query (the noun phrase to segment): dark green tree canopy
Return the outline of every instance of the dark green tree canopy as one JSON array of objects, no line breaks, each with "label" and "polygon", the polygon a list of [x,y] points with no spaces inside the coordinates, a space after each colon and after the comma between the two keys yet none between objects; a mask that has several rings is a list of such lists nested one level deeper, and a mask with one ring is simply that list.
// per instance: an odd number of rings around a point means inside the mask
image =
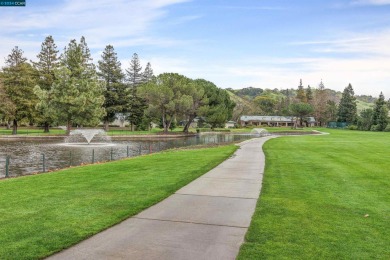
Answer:
[{"label": "dark green tree canopy", "polygon": [[58,123],[66,123],[67,127],[67,131],[69,134],[72,124],[87,125],[97,125],[105,114],[105,110],[102,106],[104,102],[103,92],[104,88],[99,81],[94,67],[91,63],[91,59],[87,45],[83,36],[78,44],[75,40],[71,40],[61,58],[61,65],[55,72],[55,81],[51,89],[48,91],[38,88],[34,89],[40,97],[40,102],[42,107],[50,107],[50,108]]},{"label": "dark green tree canopy", "polygon": [[218,88],[213,82],[209,82],[205,88],[205,94],[208,100],[208,110],[206,114],[206,123],[210,124],[213,128],[218,127],[223,127],[226,122],[231,119],[233,114],[233,110],[236,104],[231,100],[229,95],[227,91],[223,89]]},{"label": "dark green tree canopy", "polygon": [[[47,36],[41,46],[41,52],[37,55],[38,61],[36,62],[32,62],[37,74],[38,78],[37,82],[40,88],[49,92],[55,80],[55,71],[59,65],[59,60],[57,47],[52,36]],[[43,124],[44,128],[44,132],[49,132],[49,125],[53,122],[54,118],[52,112],[48,106],[48,102],[40,102],[36,105],[37,113],[38,115],[36,119],[39,124]],[[34,93],[39,96],[40,99],[44,98],[49,99],[49,96],[44,95],[36,89]]]},{"label": "dark green tree canopy", "polygon": [[101,57],[101,60],[98,61],[98,75],[103,84],[105,89],[104,94],[105,100],[103,106],[106,111],[106,115],[103,119],[105,126],[106,132],[108,129],[108,124],[114,121],[116,117],[117,113],[123,112],[126,108],[128,95],[126,92],[126,87],[124,83],[124,75],[121,68],[121,64],[118,60],[117,55],[112,45],[107,45]]},{"label": "dark green tree canopy", "polygon": [[386,127],[388,123],[388,108],[383,93],[381,92],[378,99],[376,100],[372,116],[372,125],[374,125],[376,131],[383,131]]},{"label": "dark green tree canopy", "polygon": [[37,55],[38,61],[36,62],[32,62],[34,67],[37,71],[39,76],[38,83],[40,87],[44,89],[49,90],[55,80],[54,76],[54,71],[58,68],[59,64],[59,60],[57,47],[52,36],[47,36],[44,41],[41,45],[41,52]]},{"label": "dark green tree canopy", "polygon": [[307,99],[305,91],[302,83],[302,78],[300,81],[300,85],[298,87],[297,94],[297,98],[299,102],[303,102],[306,103],[307,101]]},{"label": "dark green tree canopy", "polygon": [[33,88],[36,83],[36,79],[33,67],[27,62],[27,58],[23,57],[23,51],[16,46],[8,56],[5,63],[6,65],[3,69],[2,75],[5,95],[7,96],[7,102],[11,102],[15,108],[7,111],[13,114],[8,113],[10,120],[13,120],[13,134],[17,134],[18,122],[23,119],[33,120],[35,112],[35,106],[37,99],[33,92]]},{"label": "dark green tree canopy", "polygon": [[151,66],[150,62],[148,62],[143,73],[143,82],[148,82],[152,80],[154,76],[152,67]]},{"label": "dark green tree canopy", "polygon": [[134,53],[130,62],[130,65],[128,69],[126,69],[127,79],[130,85],[133,89],[135,91],[138,86],[145,81],[143,81],[144,79],[142,71],[142,67],[140,63],[139,58],[137,53]]},{"label": "dark green tree canopy", "polygon": [[357,111],[356,98],[354,95],[354,91],[351,84],[349,84],[344,90],[342,94],[342,97],[340,101],[338,113],[338,117],[337,121],[341,122],[354,123],[355,123],[357,116]]}]

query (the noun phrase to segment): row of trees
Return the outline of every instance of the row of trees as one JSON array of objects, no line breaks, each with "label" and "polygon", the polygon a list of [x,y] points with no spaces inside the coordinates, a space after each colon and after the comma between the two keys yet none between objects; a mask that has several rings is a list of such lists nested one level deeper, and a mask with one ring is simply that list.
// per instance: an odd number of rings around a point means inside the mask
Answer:
[{"label": "row of trees", "polygon": [[0,73],[0,116],[3,121],[13,125],[13,134],[16,134],[19,122],[26,119],[30,124],[43,125],[48,132],[50,125],[66,124],[68,133],[73,125],[95,126],[102,121],[107,131],[109,123],[113,122],[119,113],[125,116],[126,120],[130,122],[133,131],[135,126],[140,128],[149,126],[151,121],[162,121],[165,131],[168,131],[170,125],[176,120],[187,120],[185,131],[196,116],[204,116],[212,126],[218,126],[230,119],[234,105],[226,91],[217,88],[213,83],[203,80],[192,80],[179,74],[165,73],[154,77],[150,62],[143,71],[137,53],[132,56],[129,68],[122,72],[122,66],[112,45],[107,45],[96,67],[92,61],[91,54],[84,37],[78,41],[72,39],[60,56],[52,37],[48,36],[42,44],[37,62],[29,62],[23,55],[23,51],[16,46],[6,59],[5,66]]},{"label": "row of trees", "polygon": [[[358,116],[357,109],[357,102],[352,85],[350,84],[346,87],[341,95],[341,98],[334,94],[332,90],[326,89],[322,81],[317,88],[313,89],[309,86],[305,89],[300,79],[300,83],[297,89],[274,90],[266,89],[265,90],[250,88],[246,92],[241,91],[244,95],[256,93],[260,93],[252,99],[259,109],[256,113],[264,115],[276,115],[296,116],[299,120],[299,125],[303,126],[305,117],[312,116],[317,120],[318,125],[324,126],[331,121],[344,122],[352,126],[352,128],[357,128],[363,130],[369,130],[382,131],[386,129],[388,118],[388,111],[390,107],[390,101],[386,102],[382,93],[376,101],[374,109],[365,109]],[[366,96],[372,101],[374,98]]]},{"label": "row of trees", "polygon": [[337,108],[336,101],[330,93],[330,90],[326,89],[322,81],[321,81],[317,89],[313,89],[309,86],[305,89],[302,83],[301,79],[297,90],[291,89],[281,90],[280,92],[268,90],[263,91],[261,95],[256,97],[254,101],[260,108],[262,114],[269,115],[275,114],[289,116],[296,116],[300,119],[298,123],[302,126],[304,123],[304,118],[308,116],[314,116],[321,127],[329,121],[336,120],[337,114]]},{"label": "row of trees", "polygon": [[388,115],[390,107],[390,101],[386,102],[383,93],[381,92],[378,99],[376,101],[373,109],[371,108],[366,109],[362,110],[360,114],[357,118],[355,122],[354,122],[359,130],[382,131],[390,131],[389,119]]}]

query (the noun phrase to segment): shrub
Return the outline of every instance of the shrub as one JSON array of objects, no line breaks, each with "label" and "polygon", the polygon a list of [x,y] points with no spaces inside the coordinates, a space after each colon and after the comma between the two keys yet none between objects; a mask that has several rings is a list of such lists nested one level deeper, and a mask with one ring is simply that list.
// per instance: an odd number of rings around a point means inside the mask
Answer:
[{"label": "shrub", "polygon": [[358,127],[355,125],[349,125],[348,128],[350,130],[358,130]]},{"label": "shrub", "polygon": [[370,131],[378,131],[378,125],[372,125],[370,129]]},{"label": "shrub", "polygon": [[390,132],[390,124],[388,124],[384,130],[386,132]]}]

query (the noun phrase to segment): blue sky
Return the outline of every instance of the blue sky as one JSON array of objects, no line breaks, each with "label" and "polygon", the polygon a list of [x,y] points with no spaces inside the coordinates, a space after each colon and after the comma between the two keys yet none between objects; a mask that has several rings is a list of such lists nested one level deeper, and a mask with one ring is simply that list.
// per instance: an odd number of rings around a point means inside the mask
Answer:
[{"label": "blue sky", "polygon": [[350,82],[356,93],[377,96],[383,91],[386,98],[390,98],[390,0],[223,0],[118,0],[114,1],[100,0],[89,1],[71,0],[26,0],[28,6],[16,8],[4,7],[0,8],[0,66],[4,66],[4,59],[17,44],[29,59],[34,60],[46,35],[52,35],[61,52],[69,41],[85,36],[96,63],[100,58],[101,53],[107,44],[112,44],[117,52],[123,67],[127,68],[132,55],[136,51],[145,67],[146,62],[151,62],[155,74],[166,72],[177,72],[192,78],[204,78],[223,88],[241,88],[250,86],[264,88],[297,88],[300,78],[305,86],[317,87],[322,78],[326,87],[342,91]]}]

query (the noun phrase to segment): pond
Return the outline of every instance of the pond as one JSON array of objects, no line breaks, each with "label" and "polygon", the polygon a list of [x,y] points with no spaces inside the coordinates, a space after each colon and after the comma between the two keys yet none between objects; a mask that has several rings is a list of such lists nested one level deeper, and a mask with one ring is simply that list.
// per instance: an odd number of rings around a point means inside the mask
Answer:
[{"label": "pond", "polygon": [[[168,149],[194,145],[214,143],[226,143],[246,140],[254,136],[247,134],[202,134],[197,136],[177,138],[153,138],[145,140],[134,139],[120,140],[113,140],[103,144],[99,143],[83,144],[81,145],[65,143],[64,139],[59,139],[55,140],[49,139],[44,139],[34,140],[28,139],[10,140],[4,139],[0,140],[0,178],[5,178],[8,172],[8,177],[13,177],[41,172],[52,171],[58,169],[85,164],[116,160],[128,157],[132,157],[156,152]],[[7,156],[9,158],[8,171],[6,171],[7,165],[6,160]]]}]

